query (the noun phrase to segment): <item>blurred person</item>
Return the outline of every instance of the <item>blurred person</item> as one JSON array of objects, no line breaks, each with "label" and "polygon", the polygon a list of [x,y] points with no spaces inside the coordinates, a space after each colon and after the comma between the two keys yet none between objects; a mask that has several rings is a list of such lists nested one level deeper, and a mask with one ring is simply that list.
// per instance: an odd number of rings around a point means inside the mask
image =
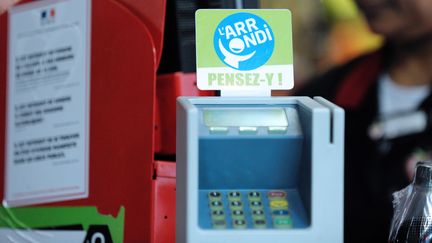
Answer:
[{"label": "blurred person", "polygon": [[357,5],[364,14],[372,31],[382,35],[385,39],[385,44],[379,50],[360,57],[329,71],[323,75],[315,78],[298,90],[295,95],[323,96],[344,108],[346,113],[345,148],[345,233],[345,242],[387,242],[393,213],[392,204],[392,193],[408,185],[411,179],[415,161],[431,159],[432,139],[432,129],[430,125],[432,116],[432,96],[431,92],[432,78],[432,0],[356,0]]}]

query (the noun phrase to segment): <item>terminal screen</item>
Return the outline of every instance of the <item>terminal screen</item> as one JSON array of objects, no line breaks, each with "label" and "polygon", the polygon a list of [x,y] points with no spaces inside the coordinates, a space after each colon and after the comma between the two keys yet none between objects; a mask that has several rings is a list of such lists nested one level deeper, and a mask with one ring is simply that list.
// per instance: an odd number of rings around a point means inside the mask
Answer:
[{"label": "terminal screen", "polygon": [[285,111],[283,108],[255,108],[251,109],[245,108],[208,108],[203,110],[204,118],[204,122],[206,126],[211,127],[217,127],[240,126],[266,126],[283,127],[287,127],[288,123]]}]

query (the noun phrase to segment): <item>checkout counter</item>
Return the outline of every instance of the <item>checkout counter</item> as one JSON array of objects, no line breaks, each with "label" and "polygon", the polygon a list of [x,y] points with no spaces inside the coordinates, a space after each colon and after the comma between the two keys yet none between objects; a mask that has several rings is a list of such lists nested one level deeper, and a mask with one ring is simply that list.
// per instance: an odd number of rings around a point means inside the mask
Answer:
[{"label": "checkout counter", "polygon": [[330,242],[335,243],[343,241],[343,162],[344,116],[343,110],[322,98],[296,97],[255,97],[251,98],[233,97],[180,97],[177,103],[177,162],[176,243],[209,243],[234,242],[238,243],[267,242],[276,243],[299,242]]}]

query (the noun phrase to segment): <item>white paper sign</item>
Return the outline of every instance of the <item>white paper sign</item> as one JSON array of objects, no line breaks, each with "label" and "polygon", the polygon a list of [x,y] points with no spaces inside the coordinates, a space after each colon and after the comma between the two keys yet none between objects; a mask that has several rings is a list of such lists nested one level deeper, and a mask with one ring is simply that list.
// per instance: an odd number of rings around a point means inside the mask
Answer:
[{"label": "white paper sign", "polygon": [[7,111],[7,131],[4,205],[16,206],[83,198],[88,196],[89,107],[90,2],[86,0],[48,0],[33,2],[12,8],[9,14],[9,29]]}]

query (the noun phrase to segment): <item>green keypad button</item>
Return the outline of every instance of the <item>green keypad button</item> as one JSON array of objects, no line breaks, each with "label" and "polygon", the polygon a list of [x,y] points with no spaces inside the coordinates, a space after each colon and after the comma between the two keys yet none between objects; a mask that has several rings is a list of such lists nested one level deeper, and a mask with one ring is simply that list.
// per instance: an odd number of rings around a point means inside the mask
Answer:
[{"label": "green keypad button", "polygon": [[264,211],[260,210],[253,210],[252,213],[252,215],[264,215]]},{"label": "green keypad button", "polygon": [[212,223],[213,228],[216,229],[224,229],[226,228],[226,224],[225,220],[213,220]]},{"label": "green keypad button", "polygon": [[266,228],[266,221],[263,219],[257,219],[259,220],[255,220],[253,221],[254,227],[255,228],[259,228],[261,229]]},{"label": "green keypad button", "polygon": [[212,201],[221,201],[221,194],[220,192],[212,191],[214,192],[209,192],[208,196],[211,202]]},{"label": "green keypad button", "polygon": [[243,210],[243,206],[242,202],[238,201],[233,201],[231,202],[230,203],[230,208],[232,211],[237,210]]},{"label": "green keypad button", "polygon": [[221,220],[225,220],[225,216],[224,211],[220,210],[215,210],[211,212],[212,219],[217,221]]},{"label": "green keypad button", "polygon": [[247,227],[246,222],[245,220],[241,219],[237,220],[233,220],[233,228],[236,229],[245,229]]},{"label": "green keypad button", "polygon": [[206,192],[208,200],[209,213],[211,225],[213,229],[263,229],[269,228],[284,229],[293,228],[293,222],[290,214],[289,203],[287,199],[287,191],[276,189],[267,191],[243,191],[239,190],[225,191],[210,191]]},{"label": "green keypad button", "polygon": [[252,218],[255,220],[260,220],[265,219],[265,216],[264,211],[260,210],[252,210]]},{"label": "green keypad button", "polygon": [[277,228],[292,228],[292,221],[291,217],[287,216],[289,217],[284,216],[286,217],[277,217],[273,219],[274,227]]},{"label": "green keypad button", "polygon": [[240,210],[234,210],[233,212],[232,210],[232,215],[237,216],[243,216],[244,214],[244,212]]},{"label": "green keypad button", "polygon": [[236,191],[232,191],[234,192],[229,192],[228,195],[228,199],[231,201],[240,201],[241,199],[241,193]]},{"label": "green keypad button", "polygon": [[261,200],[260,193],[255,191],[251,191],[253,192],[249,192],[248,195],[248,199],[251,201],[259,201]]},{"label": "green keypad button", "polygon": [[240,210],[236,210],[232,211],[231,215],[232,219],[238,220],[245,219],[244,212]]},{"label": "green keypad button", "polygon": [[261,201],[251,201],[250,204],[250,208],[253,210],[261,210],[263,209],[263,205]]},{"label": "green keypad button", "polygon": [[222,201],[210,201],[210,208],[212,211],[217,210],[223,210],[223,205]]}]

